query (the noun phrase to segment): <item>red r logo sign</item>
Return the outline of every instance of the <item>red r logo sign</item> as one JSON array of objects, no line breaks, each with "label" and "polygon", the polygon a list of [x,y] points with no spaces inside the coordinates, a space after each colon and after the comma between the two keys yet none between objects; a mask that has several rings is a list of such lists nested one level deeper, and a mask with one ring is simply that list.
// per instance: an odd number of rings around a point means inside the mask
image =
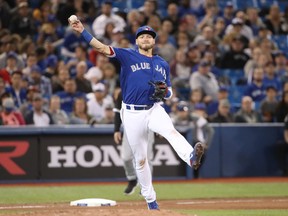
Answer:
[{"label": "red r logo sign", "polygon": [[[25,141],[3,141],[5,142],[0,142],[0,166],[4,167],[10,174],[15,175],[23,175],[27,173],[18,165],[13,161],[13,158],[16,158],[24,155],[27,151],[29,147],[29,143]],[[1,147],[10,147],[14,148],[12,151],[8,152],[1,152]]]}]

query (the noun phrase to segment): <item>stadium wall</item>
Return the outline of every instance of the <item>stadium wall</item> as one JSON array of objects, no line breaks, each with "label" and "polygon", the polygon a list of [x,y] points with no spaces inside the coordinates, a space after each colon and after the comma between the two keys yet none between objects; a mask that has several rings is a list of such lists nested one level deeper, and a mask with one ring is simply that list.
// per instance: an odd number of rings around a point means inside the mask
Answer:
[{"label": "stadium wall", "polygon": [[[0,181],[31,181],[80,181],[111,181],[124,180],[125,178],[122,160],[120,155],[121,147],[114,144],[113,137],[113,127],[110,125],[102,125],[95,127],[84,126],[82,127],[77,126],[38,128],[33,127],[13,128],[0,128]],[[281,175],[280,169],[275,152],[275,146],[278,141],[283,139],[283,124],[240,124],[212,124],[215,131],[214,137],[211,145],[207,152],[204,163],[200,170],[200,177],[205,178],[234,177],[277,176]],[[156,136],[156,142],[154,146],[153,169],[153,175],[155,179],[180,179],[193,178],[192,170],[177,156],[172,148],[165,139]],[[192,129],[183,127],[178,129],[190,142],[192,139]]]}]

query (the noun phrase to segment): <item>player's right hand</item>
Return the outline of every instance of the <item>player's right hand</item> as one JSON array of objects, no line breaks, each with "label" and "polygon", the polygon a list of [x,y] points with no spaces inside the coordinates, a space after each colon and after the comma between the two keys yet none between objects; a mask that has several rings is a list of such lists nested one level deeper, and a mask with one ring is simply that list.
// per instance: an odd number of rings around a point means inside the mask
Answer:
[{"label": "player's right hand", "polygon": [[77,32],[82,33],[82,32],[84,29],[84,27],[82,23],[79,19],[75,22],[71,23],[73,22],[70,22],[69,18],[68,20],[69,24],[73,29],[74,30]]},{"label": "player's right hand", "polygon": [[116,144],[120,144],[121,140],[122,140],[122,136],[121,132],[114,132],[114,140]]}]

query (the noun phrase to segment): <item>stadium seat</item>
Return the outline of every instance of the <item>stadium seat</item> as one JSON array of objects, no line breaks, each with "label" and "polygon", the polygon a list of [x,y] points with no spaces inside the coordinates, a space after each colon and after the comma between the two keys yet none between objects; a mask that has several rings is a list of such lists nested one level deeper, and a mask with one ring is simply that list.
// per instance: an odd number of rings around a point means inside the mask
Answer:
[{"label": "stadium seat", "polygon": [[231,86],[229,89],[229,94],[228,98],[231,104],[237,104],[241,103],[242,97],[246,89],[246,85],[244,86]]},{"label": "stadium seat", "polygon": [[277,45],[279,49],[285,52],[287,52],[288,50],[288,36],[286,35],[272,35],[271,38]]},{"label": "stadium seat", "polygon": [[230,81],[232,86],[238,85],[238,82],[241,80],[245,79],[245,74],[243,70],[242,70],[225,69],[220,71],[220,76],[228,78]]}]

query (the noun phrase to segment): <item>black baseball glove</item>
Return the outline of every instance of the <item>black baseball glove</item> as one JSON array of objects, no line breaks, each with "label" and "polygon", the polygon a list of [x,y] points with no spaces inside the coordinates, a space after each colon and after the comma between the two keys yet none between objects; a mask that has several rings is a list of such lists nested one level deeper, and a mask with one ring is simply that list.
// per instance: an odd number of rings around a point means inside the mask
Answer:
[{"label": "black baseball glove", "polygon": [[150,83],[154,88],[154,92],[151,97],[151,99],[157,101],[155,102],[159,102],[163,100],[166,95],[168,91],[168,89],[167,84],[163,81],[149,81],[149,85]]}]

